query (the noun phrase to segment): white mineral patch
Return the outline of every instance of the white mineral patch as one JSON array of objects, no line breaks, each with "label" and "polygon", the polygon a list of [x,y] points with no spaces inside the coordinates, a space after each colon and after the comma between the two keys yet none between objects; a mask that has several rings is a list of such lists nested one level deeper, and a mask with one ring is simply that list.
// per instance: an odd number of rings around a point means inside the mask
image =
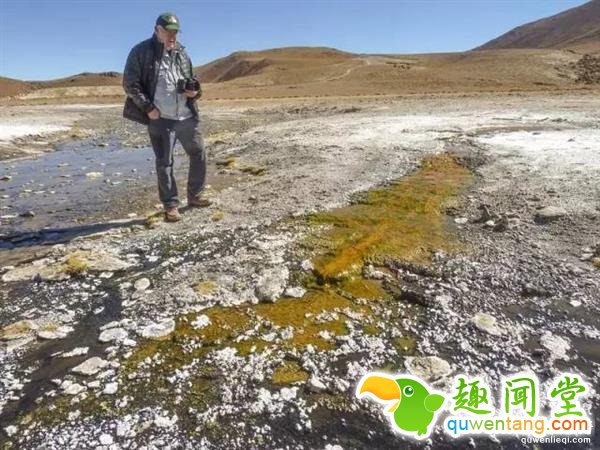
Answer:
[{"label": "white mineral patch", "polygon": [[548,331],[547,331],[540,337],[540,344],[546,349],[550,352],[550,357],[552,360],[561,359],[567,361],[571,358],[567,353],[570,351],[571,347],[570,342],[565,338],[555,335]]},{"label": "white mineral patch", "polygon": [[211,322],[209,317],[205,315],[199,315],[192,323],[192,327],[195,329],[200,329],[205,327],[209,325]]},{"label": "white mineral patch", "polygon": [[119,386],[117,382],[112,382],[114,383],[108,383],[105,387],[103,391],[103,394],[112,395],[116,393],[118,389],[118,385]]},{"label": "white mineral patch", "polygon": [[86,375],[93,375],[97,373],[102,369],[108,365],[108,362],[98,357],[92,357],[79,365],[71,369],[72,372],[81,374]]},{"label": "white mineral patch", "polygon": [[99,341],[103,343],[114,342],[120,342],[127,338],[128,334],[126,330],[122,328],[111,328],[102,332],[99,336]]},{"label": "white mineral patch", "polygon": [[167,318],[155,323],[150,324],[141,329],[140,334],[142,337],[152,339],[159,339],[165,337],[175,330],[175,322],[172,318]]},{"label": "white mineral patch", "polygon": [[88,347],[79,347],[67,352],[66,352],[60,355],[60,356],[64,358],[76,356],[79,356],[87,354],[89,349]]},{"label": "white mineral patch", "polygon": [[0,141],[9,141],[18,137],[40,134],[50,133],[62,131],[67,131],[70,127],[45,123],[28,124],[10,123],[0,124]]}]

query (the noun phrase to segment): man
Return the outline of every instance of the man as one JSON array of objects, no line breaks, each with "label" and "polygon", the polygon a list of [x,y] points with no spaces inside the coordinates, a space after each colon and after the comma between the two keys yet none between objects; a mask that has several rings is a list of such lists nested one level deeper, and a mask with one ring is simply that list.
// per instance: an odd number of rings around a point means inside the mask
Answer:
[{"label": "man", "polygon": [[173,222],[180,220],[178,193],[173,169],[175,144],[178,139],[189,157],[189,167],[187,191],[188,207],[205,207],[210,205],[209,201],[201,196],[205,185],[206,171],[206,158],[202,137],[199,132],[199,114],[196,100],[202,95],[199,83],[184,83],[180,80],[193,79],[193,66],[184,46],[177,42],[177,34],[180,28],[179,20],[174,14],[166,12],[157,17],[153,36],[133,47],[127,59],[123,79],[123,86],[127,96],[123,112],[124,117],[142,124],[147,124],[150,138],[155,153],[159,195],[164,207],[166,221]]}]

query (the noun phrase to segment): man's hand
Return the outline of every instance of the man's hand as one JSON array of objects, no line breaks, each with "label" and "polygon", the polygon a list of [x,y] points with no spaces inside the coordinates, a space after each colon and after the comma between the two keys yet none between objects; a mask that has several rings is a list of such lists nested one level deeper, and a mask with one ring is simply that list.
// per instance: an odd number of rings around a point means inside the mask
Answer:
[{"label": "man's hand", "polygon": [[185,93],[186,96],[190,98],[191,98],[195,97],[198,93],[198,91],[192,91],[186,90]]},{"label": "man's hand", "polygon": [[155,120],[160,118],[160,110],[159,112],[158,108],[154,108],[154,109],[147,113],[148,117],[152,120]]}]

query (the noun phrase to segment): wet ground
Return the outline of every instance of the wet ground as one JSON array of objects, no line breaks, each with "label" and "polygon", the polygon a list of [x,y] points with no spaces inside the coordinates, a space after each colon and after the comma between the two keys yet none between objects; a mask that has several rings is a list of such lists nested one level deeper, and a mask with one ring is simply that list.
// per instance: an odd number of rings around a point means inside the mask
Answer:
[{"label": "wet ground", "polygon": [[[315,102],[296,109],[289,105],[213,106],[206,113],[206,123],[217,122],[209,147],[218,177],[227,181],[213,192],[214,205],[206,211],[187,211],[180,225],[130,223],[103,230],[104,234],[46,246],[42,255],[31,254],[28,240],[12,242],[12,250],[2,250],[18,267],[3,269],[0,328],[21,320],[39,321],[44,328],[72,327],[65,337],[44,342],[25,330],[2,349],[1,426],[16,426],[20,434],[2,437],[7,447],[35,448],[41,442],[81,449],[111,442],[134,449],[144,444],[171,448],[309,448],[420,447],[391,433],[378,405],[353,398],[355,383],[366,370],[411,371],[413,357],[438,363],[430,382],[442,390],[456,373],[483,374],[496,389],[501,376],[523,370],[533,370],[545,385],[562,370],[578,371],[592,386],[599,386],[600,275],[596,266],[600,211],[597,97],[579,95],[536,98],[510,97],[358,102],[353,109]],[[117,217],[94,205],[114,204],[114,195],[152,186],[152,162],[139,134],[117,131],[104,147],[75,143],[34,160],[9,163],[13,178],[1,182],[11,211],[39,210],[33,218],[14,218],[3,227],[13,233]],[[424,448],[530,448],[516,439],[496,438],[452,441],[438,427]],[[96,354],[108,363],[98,376],[80,377],[69,370]],[[161,341],[145,335],[147,325],[173,319],[173,327]],[[104,325],[120,330],[121,337],[108,343],[97,342]],[[50,380],[81,384],[81,391],[70,396]],[[89,346],[87,355],[62,358],[55,353]],[[597,417],[598,394],[584,401],[587,412]],[[67,209],[70,201],[89,211],[86,219]],[[101,393],[111,383],[118,383],[117,395]],[[471,174],[468,182],[456,177],[463,170]],[[50,207],[52,195],[67,202]],[[103,173],[98,179],[84,175],[90,171]],[[539,215],[548,207],[554,208],[547,218]],[[149,287],[132,286],[147,278]],[[43,257],[39,270],[29,268]]]},{"label": "wet ground", "polygon": [[[42,228],[56,228],[63,225],[80,223],[84,221],[105,220],[127,215],[122,199],[135,199],[136,208],[140,206],[148,206],[144,200],[137,202],[142,189],[150,190],[155,177],[152,149],[122,149],[117,142],[107,142],[102,148],[86,142],[78,142],[59,146],[56,151],[33,159],[22,159],[15,162],[2,163],[1,171],[12,178],[1,184],[2,200],[2,233],[6,235],[36,230]],[[27,212],[33,213],[29,218]]]}]

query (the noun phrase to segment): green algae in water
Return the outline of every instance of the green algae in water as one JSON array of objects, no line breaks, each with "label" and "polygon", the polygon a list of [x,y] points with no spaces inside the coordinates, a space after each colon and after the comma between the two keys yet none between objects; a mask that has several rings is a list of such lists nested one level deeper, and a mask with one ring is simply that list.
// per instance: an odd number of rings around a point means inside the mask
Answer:
[{"label": "green algae in water", "polygon": [[442,208],[471,180],[470,172],[449,155],[439,155],[425,160],[417,172],[385,188],[370,191],[356,204],[311,216],[308,222],[314,225],[328,226],[324,232],[311,239],[318,255],[315,259],[315,270],[321,280],[338,280],[360,272],[366,262],[382,265],[389,259],[398,259],[422,264],[428,262],[431,253],[439,249],[454,250],[457,244],[450,242],[443,218]]},{"label": "green algae in water", "polygon": [[291,384],[299,382],[303,382],[307,380],[309,376],[308,373],[303,370],[297,362],[293,361],[285,361],[282,365],[275,369],[272,376],[272,381],[276,384],[284,385]]}]

